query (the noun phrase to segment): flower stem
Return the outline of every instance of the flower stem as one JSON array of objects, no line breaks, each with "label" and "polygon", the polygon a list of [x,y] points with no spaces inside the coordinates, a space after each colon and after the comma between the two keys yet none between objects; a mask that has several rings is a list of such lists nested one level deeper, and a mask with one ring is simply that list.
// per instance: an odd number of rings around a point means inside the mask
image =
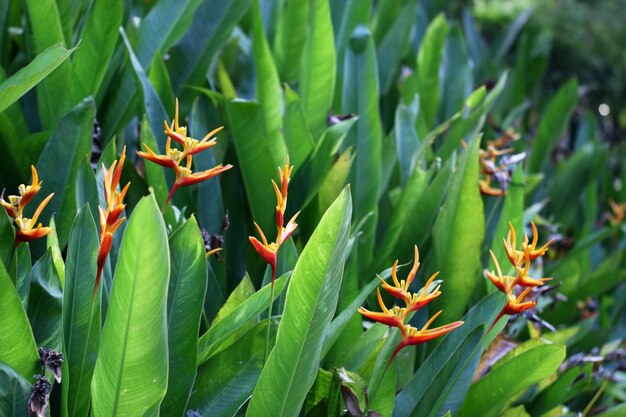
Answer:
[{"label": "flower stem", "polygon": [[268,312],[268,324],[266,334],[266,340],[264,358],[264,363],[268,361],[267,360],[269,355],[269,344],[271,324],[272,310],[273,306],[274,294],[274,277],[272,277],[271,288],[270,298],[270,302]]}]

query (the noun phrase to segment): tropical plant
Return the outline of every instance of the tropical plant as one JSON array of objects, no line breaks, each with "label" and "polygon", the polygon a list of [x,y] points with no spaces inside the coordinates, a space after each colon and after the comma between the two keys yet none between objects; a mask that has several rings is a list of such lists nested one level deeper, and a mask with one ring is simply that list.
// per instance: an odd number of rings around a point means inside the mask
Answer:
[{"label": "tropical plant", "polygon": [[625,391],[626,225],[626,147],[604,141],[595,116],[580,101],[586,90],[573,78],[552,92],[544,83],[552,38],[528,26],[525,13],[488,44],[467,10],[459,21],[442,13],[446,2],[346,0],[271,1],[247,0],[112,1],[0,0],[0,189],[0,416],[369,416],[494,416],[623,415]]}]

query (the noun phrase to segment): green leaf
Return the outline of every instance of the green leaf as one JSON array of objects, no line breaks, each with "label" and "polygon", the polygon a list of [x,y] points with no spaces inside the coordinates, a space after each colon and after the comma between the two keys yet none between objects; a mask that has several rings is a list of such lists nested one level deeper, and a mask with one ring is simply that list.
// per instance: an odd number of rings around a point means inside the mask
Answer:
[{"label": "green leaf", "polygon": [[10,366],[23,377],[29,380],[38,371],[39,357],[32,330],[18,294],[4,266],[0,264],[0,361]]},{"label": "green leaf", "polygon": [[7,417],[28,417],[28,400],[31,390],[31,384],[22,376],[9,366],[0,361],[0,415]]},{"label": "green leaf", "polygon": [[444,304],[440,298],[433,302],[439,308],[445,306],[447,320],[453,320],[461,317],[473,291],[479,281],[482,286],[481,261],[481,253],[485,229],[483,213],[483,204],[478,186],[479,168],[478,157],[480,141],[480,136],[475,136],[468,146],[453,176],[448,192],[448,196],[435,223],[433,231],[433,239],[436,267],[441,272],[440,277],[444,280],[443,289],[446,295]]},{"label": "green leaf", "polygon": [[15,251],[15,231],[12,220],[7,214],[6,210],[0,210],[0,261],[6,270],[9,270]]},{"label": "green leaf", "polygon": [[167,291],[170,266],[166,230],[154,196],[149,196],[141,199],[135,208],[124,233],[102,336],[100,350],[91,386],[93,412],[95,417],[125,415],[157,415],[159,406],[166,393],[168,366],[167,329],[166,315]]},{"label": "green leaf", "polygon": [[63,350],[64,354],[63,385],[63,400],[62,405],[65,415],[69,417],[84,417],[88,415],[90,398],[90,382],[94,371],[100,340],[100,312],[99,291],[95,292],[97,257],[100,244],[97,228],[89,206],[85,205],[80,209],[72,227],[68,244],[65,286],[63,296]]},{"label": "green leaf", "polygon": [[336,92],[334,96],[334,108],[335,112],[339,112],[342,107],[342,94],[343,88],[345,55],[348,48],[351,36],[358,25],[369,20],[369,16],[373,3],[369,0],[347,0],[344,2],[330,2],[333,9],[333,17],[335,14],[335,7],[340,7],[344,3],[341,13],[338,27],[335,31],[336,35],[335,42],[337,54],[337,69]]},{"label": "green leaf", "polygon": [[288,208],[290,212],[294,213],[305,208],[313,199],[317,194],[324,180],[328,174],[336,157],[339,147],[355,122],[355,119],[349,119],[327,128],[313,150],[295,173],[289,196]]},{"label": "green leaf", "polygon": [[304,162],[310,154],[314,147],[314,141],[311,135],[300,98],[288,85],[285,85],[285,104],[284,127],[284,133],[285,143],[290,157],[290,161],[294,166],[295,174],[299,171]]},{"label": "green leaf", "polygon": [[477,364],[471,361],[479,359],[483,343],[480,339],[484,335],[486,327],[494,320],[504,304],[500,294],[491,294],[483,299],[470,310],[463,319],[465,324],[445,336],[424,362],[410,381],[397,396],[393,416],[430,416],[439,411],[456,410],[460,407],[468,389]]},{"label": "green leaf", "polygon": [[[263,365],[266,333],[268,321],[264,320],[250,330],[236,343],[212,357],[205,363],[198,368],[198,373],[192,395],[187,409],[199,411],[202,415],[216,417],[233,417],[249,398],[256,384]],[[270,335],[271,340],[275,338],[276,329],[273,324]]]},{"label": "green leaf", "polygon": [[387,93],[390,89],[394,80],[397,76],[400,65],[409,48],[417,11],[417,1],[409,1],[404,4],[380,43],[378,50],[378,64],[380,71],[380,83],[382,93]]},{"label": "green leaf", "polygon": [[271,187],[271,181],[277,174],[277,168],[282,160],[284,154],[278,155],[272,152],[263,128],[263,113],[259,104],[251,102],[229,101],[225,107],[230,129],[233,137],[233,141],[250,209],[254,221],[258,223],[263,230],[267,231],[274,227],[275,213],[275,197]]},{"label": "green leaf", "polygon": [[312,134],[315,139],[319,136],[327,125],[326,121],[332,104],[335,84],[336,64],[335,49],[330,11],[329,0],[312,0],[309,31],[304,49],[300,78],[300,94],[302,98],[303,106]]},{"label": "green leaf", "polygon": [[396,150],[400,167],[402,185],[405,186],[408,179],[413,176],[417,163],[417,152],[420,142],[420,140],[415,129],[416,118],[419,111],[419,99],[417,96],[413,103],[409,106],[400,103],[397,108],[395,114],[395,127],[394,125],[396,144]]},{"label": "green leaf", "polygon": [[[157,51],[167,51],[186,31],[190,25],[195,11],[202,2],[201,0],[164,0],[156,3],[147,15],[141,22],[133,48],[137,56],[137,60],[141,67],[147,69]],[[134,113],[129,111],[138,90],[133,77],[133,69],[126,65],[113,92],[108,109],[104,114],[102,129],[103,137],[105,141],[109,139],[131,119]]]},{"label": "green leaf", "polygon": [[116,0],[99,0],[94,3],[83,32],[79,50],[75,54],[72,65],[72,81],[70,85],[70,96],[71,104],[77,103],[82,99],[88,96],[96,97],[102,83],[113,54],[118,38],[118,29],[122,22],[124,3]]},{"label": "green leaf", "polygon": [[253,0],[250,12],[252,29],[252,51],[256,73],[255,84],[255,91],[256,99],[261,106],[263,132],[267,138],[267,145],[273,155],[279,158],[287,152],[285,144],[281,134],[282,120],[282,98],[280,81],[278,75],[264,31],[259,0]]},{"label": "green leaf", "polygon": [[16,249],[14,260],[10,270],[15,272],[15,286],[25,309],[27,308],[30,288],[30,283],[32,266],[32,262],[29,245],[25,244],[20,244]]},{"label": "green leaf", "polygon": [[307,393],[314,383],[323,342],[324,335],[334,314],[341,282],[341,275],[347,253],[345,249],[348,239],[351,216],[351,202],[349,189],[345,189],[324,215],[304,249],[296,264],[287,293],[283,315],[278,331],[276,343],[264,367],[249,404],[247,415],[254,416],[297,416],[304,402]]},{"label": "green leaf", "polygon": [[167,309],[169,360],[168,388],[167,393],[161,405],[161,414],[171,416],[184,414],[196,374],[198,350],[198,336],[203,303],[207,287],[207,279],[206,258],[203,240],[196,220],[193,216],[170,237],[170,253],[171,271],[169,284]]},{"label": "green leaf", "polygon": [[367,216],[371,216],[363,229],[363,235],[359,241],[359,253],[363,260],[362,265],[367,265],[372,254],[374,238],[375,226],[377,222],[378,202],[378,197],[381,185],[382,167],[382,130],[378,105],[379,98],[378,73],[375,48],[370,34],[367,28],[361,24],[353,33],[346,56],[345,69],[346,76],[343,83],[342,113],[355,113],[360,117],[348,134],[344,142],[344,149],[349,146],[356,145],[355,159],[350,176],[354,198],[354,222],[359,222]]},{"label": "green leaf", "polygon": [[[50,46],[57,45],[62,48],[69,43],[64,37],[57,7],[55,0],[26,0],[25,5],[28,16],[36,53],[44,53]],[[38,86],[38,101],[39,117],[44,128],[52,128],[69,107],[66,99],[65,101],[67,85],[70,84],[71,70],[70,62],[59,62],[59,68]]]},{"label": "green leaf", "polygon": [[542,171],[543,167],[547,160],[552,150],[564,133],[567,127],[573,111],[578,101],[578,84],[576,79],[571,79],[564,85],[559,90],[548,104],[537,129],[527,167],[529,173],[536,173]]},{"label": "green leaf", "polygon": [[[417,92],[420,98],[420,107],[424,122],[427,128],[434,126],[439,98],[439,68],[443,55],[446,37],[448,32],[448,26],[444,14],[439,14],[433,20],[428,27],[421,42],[417,59],[416,70]],[[418,133],[421,133],[418,128]]]},{"label": "green leaf", "polygon": [[30,276],[30,286],[28,307],[27,311],[37,345],[60,351],[62,346],[62,312],[63,290],[53,260],[51,250],[48,250],[43,257],[38,260],[33,267]]},{"label": "green leaf", "polygon": [[[76,190],[74,186],[67,187],[67,184],[75,184],[78,170],[80,163],[90,155],[95,108],[93,99],[86,99],[72,109],[60,122],[47,143],[37,163],[37,168],[40,180],[43,181],[42,189],[30,204],[36,207],[38,203],[50,193],[55,193],[43,212],[42,221],[49,219],[52,213],[56,213],[57,230],[60,246],[65,246],[77,210],[76,203]],[[60,164],[59,160],[65,162]]]},{"label": "green leaf", "polygon": [[[205,1],[196,9],[191,25],[182,38],[170,51],[171,58],[168,63],[175,92],[179,94],[186,85],[198,85],[203,84],[209,67],[217,54],[230,37],[236,25],[241,19],[250,6],[251,0],[226,0],[218,2]],[[160,47],[162,51],[167,50]]]},{"label": "green leaf", "polygon": [[45,49],[39,54],[25,67],[21,69],[0,84],[0,113],[2,112],[28,92],[32,88],[39,83],[57,68],[74,52],[76,48],[67,50],[60,42]]},{"label": "green leaf", "polygon": [[619,417],[623,416],[626,411],[626,404],[621,404],[602,413],[597,415],[599,417]]},{"label": "green leaf", "polygon": [[[205,362],[219,349],[221,344],[245,325],[255,318],[263,311],[268,308],[270,295],[270,285],[266,285],[254,294],[236,306],[232,305],[236,300],[230,298],[224,307],[224,311],[219,312],[214,322],[205,334],[202,335],[199,341],[198,352],[198,363],[201,364]],[[275,287],[274,300],[280,295],[286,284],[287,276],[282,276],[274,282]]]},{"label": "green leaf", "polygon": [[[159,151],[164,154],[166,151],[166,143],[165,134],[163,134],[163,121],[168,119],[164,106],[146,74],[143,66],[135,54],[125,33],[121,27],[120,32],[128,53],[136,82],[138,88],[142,95],[146,116],[149,122],[152,132],[158,144]],[[156,132],[159,132],[158,136]]]},{"label": "green leaf", "polygon": [[276,25],[276,30],[273,42],[273,49],[276,66],[281,79],[286,82],[292,82],[296,80],[300,71],[301,59],[307,35],[307,26],[309,15],[310,1],[286,1],[284,0],[278,3],[277,10],[278,15]]},{"label": "green leaf", "polygon": [[485,417],[498,416],[509,401],[532,385],[552,375],[558,368],[565,357],[565,346],[546,344],[531,349],[514,356],[505,358],[497,363],[487,375],[475,383],[471,388],[458,417],[481,415]]},{"label": "green leaf", "polygon": [[439,112],[441,120],[445,120],[451,117],[455,113],[463,108],[465,99],[471,92],[473,81],[467,50],[466,43],[461,30],[458,24],[453,24],[450,29],[449,35],[445,43],[444,51],[442,59],[442,73],[439,81],[439,87],[441,98],[439,102]]}]

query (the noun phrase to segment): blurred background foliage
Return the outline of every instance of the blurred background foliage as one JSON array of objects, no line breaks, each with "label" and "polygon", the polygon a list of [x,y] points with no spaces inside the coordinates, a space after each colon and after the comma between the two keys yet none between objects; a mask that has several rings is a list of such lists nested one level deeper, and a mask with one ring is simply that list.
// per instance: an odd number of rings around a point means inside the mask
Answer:
[{"label": "blurred background foliage", "polygon": [[[98,309],[86,311],[105,327],[107,311],[121,312],[120,301],[111,294],[118,259],[143,265],[142,288],[156,299],[148,308],[140,308],[140,294],[129,299],[145,317],[163,315],[165,286],[150,286],[150,279],[185,281],[200,299],[187,305],[199,319],[199,329],[182,319],[171,326],[192,332],[191,343],[177,352],[190,369],[168,368],[168,353],[158,349],[169,335],[162,329],[145,330],[134,354],[143,358],[154,349],[161,360],[150,362],[160,376],[169,373],[171,387],[191,389],[183,405],[164,401],[160,415],[232,416],[285,406],[285,415],[407,416],[482,415],[530,416],[623,415],[626,396],[626,230],[623,219],[626,197],[626,70],[624,0],[605,1],[283,0],[0,0],[0,186],[7,196],[29,180],[31,164],[36,166],[44,187],[33,205],[55,192],[40,220],[55,227],[50,238],[14,248],[14,230],[5,212],[0,213],[0,309],[0,394],[13,398],[30,389],[35,344],[60,349],[68,336],[62,325],[77,324],[61,314],[80,300],[63,298],[65,265],[76,273],[76,257],[90,255],[72,235],[85,231],[95,243],[96,205],[102,205],[103,164],[108,167],[128,149],[121,183],[131,182],[124,213],[131,220],[120,227],[104,270]],[[441,324],[463,318],[465,324],[440,341],[403,350],[386,373],[386,364],[399,335],[356,314],[358,305],[377,310],[374,289],[396,259],[403,265],[412,260],[414,243],[419,246],[421,267],[412,290],[416,292],[431,274],[440,270],[443,295],[410,320],[417,327],[442,308]],[[554,239],[546,258],[533,264],[532,277],[554,277],[548,286],[532,295],[539,307],[487,331],[504,302],[482,273],[493,268],[489,250],[504,264],[503,241],[511,221],[520,239],[534,221],[539,228],[540,244]],[[174,181],[173,175],[135,155],[146,145],[164,154],[163,120],[172,120],[178,97],[181,121],[197,139],[223,124],[215,147],[194,157],[194,172],[223,163],[235,166],[219,177],[178,191],[162,217],[157,213]],[[283,321],[264,322],[270,272],[247,241],[256,223],[273,238],[275,199],[270,185],[288,152],[294,167],[285,217],[301,211],[298,229],[279,251],[276,313]],[[66,415],[68,395],[105,407],[107,372],[101,365],[91,384],[53,392],[52,415]],[[162,271],[167,254],[201,253],[200,229],[204,230],[205,250],[224,247],[217,257],[195,257],[195,272],[167,276],[150,271],[149,253],[158,254]],[[265,364],[261,346],[269,333],[273,343],[277,328],[276,350],[287,354]],[[311,266],[311,253],[321,253],[322,262],[288,282],[288,276],[300,263]],[[111,354],[119,342],[110,331],[92,352]],[[143,394],[157,414],[167,386]],[[511,148],[510,155],[491,159],[485,155],[495,143]],[[20,332],[25,359],[4,344]],[[282,368],[299,374],[303,379],[289,382],[280,377]],[[136,381],[154,380],[150,370],[135,369]],[[121,248],[125,228],[134,246]],[[303,337],[290,342],[285,331]],[[289,290],[300,305],[289,304]],[[151,239],[140,239],[148,227]],[[140,394],[140,383],[128,385]],[[74,415],[87,416],[88,406]],[[88,282],[80,290],[91,295]],[[275,388],[283,395],[266,395]]]}]

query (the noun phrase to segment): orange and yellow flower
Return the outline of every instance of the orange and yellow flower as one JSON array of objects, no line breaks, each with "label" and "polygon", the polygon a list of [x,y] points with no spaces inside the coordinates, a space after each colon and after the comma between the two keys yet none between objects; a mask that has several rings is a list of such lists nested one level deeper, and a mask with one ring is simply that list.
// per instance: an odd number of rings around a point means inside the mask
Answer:
[{"label": "orange and yellow flower", "polygon": [[298,226],[295,221],[299,213],[298,211],[284,227],[284,217],[287,205],[288,187],[293,166],[290,166],[289,157],[287,154],[284,168],[278,167],[281,185],[279,187],[273,179],[272,182],[276,196],[277,201],[275,217],[277,232],[276,241],[268,243],[266,236],[256,222],[254,224],[261,238],[261,242],[253,236],[249,236],[249,240],[254,248],[264,261],[270,265],[272,270],[272,285],[273,287],[276,276],[277,253],[281,245],[288,239]]},{"label": "orange and yellow flower", "polygon": [[107,258],[110,252],[114,234],[126,217],[120,217],[125,207],[123,200],[130,186],[130,182],[119,192],[118,187],[125,159],[125,154],[126,148],[124,147],[118,163],[117,159],[108,169],[102,164],[104,176],[104,191],[106,204],[105,208],[99,207],[100,219],[100,246],[97,258],[97,273],[94,294],[98,287],[102,272]]},{"label": "orange and yellow flower", "polygon": [[[196,173],[192,172],[193,155],[203,151],[217,144],[215,136],[223,127],[217,128],[210,132],[200,141],[187,136],[187,126],[179,126],[179,114],[178,99],[176,101],[175,117],[171,127],[164,120],[165,133],[168,137],[166,143],[166,151],[165,155],[157,154],[144,143],[145,151],[137,151],[138,155],[164,167],[174,169],[176,177],[175,182],[170,191],[165,202],[164,207],[165,208],[177,189],[181,186],[189,186],[207,180],[220,174],[233,167],[229,164],[225,165],[221,164],[210,169]],[[182,146],[182,150],[171,146],[172,140]]]},{"label": "orange and yellow flower", "polygon": [[391,363],[399,351],[406,346],[424,343],[443,335],[462,325],[463,321],[458,321],[433,329],[429,329],[430,325],[443,311],[442,310],[433,315],[420,330],[405,323],[412,312],[419,310],[441,294],[439,283],[432,289],[434,281],[438,274],[437,272],[431,276],[421,290],[416,293],[409,292],[409,288],[415,277],[420,265],[418,248],[415,246],[414,264],[406,279],[399,281],[396,274],[398,261],[394,262],[391,273],[394,285],[388,285],[379,275],[378,277],[382,282],[383,288],[392,296],[403,301],[406,307],[395,306],[389,310],[384,303],[379,289],[377,289],[378,301],[382,312],[372,312],[362,307],[358,308],[359,313],[372,320],[386,325],[399,328],[402,334],[402,339],[394,351],[389,362]]},{"label": "orange and yellow flower", "polygon": [[509,222],[509,232],[504,242],[504,247],[508,258],[515,271],[515,276],[504,275],[497,259],[492,251],[489,251],[497,272],[485,270],[485,275],[506,297],[506,304],[494,322],[492,326],[504,315],[512,315],[519,314],[536,306],[536,301],[532,300],[524,301],[533,289],[543,285],[553,278],[533,278],[529,276],[531,262],[545,254],[552,240],[537,249],[538,233],[535,224],[531,222],[533,237],[532,243],[529,243],[529,237],[525,234],[520,249],[516,249],[516,235],[513,226]]},{"label": "orange and yellow flower", "polygon": [[610,199],[609,202],[610,208],[611,206],[612,213],[607,215],[609,222],[614,226],[621,224],[624,220],[626,212],[626,202],[619,204],[614,201],[615,200]]},{"label": "orange and yellow flower", "polygon": [[38,174],[35,167],[31,165],[32,180],[30,185],[26,185],[22,184],[18,186],[19,195],[9,195],[8,202],[4,200],[3,196],[0,196],[0,203],[5,209],[8,215],[14,219],[14,223],[17,229],[16,236],[16,245],[22,242],[28,242],[40,238],[49,234],[53,230],[49,227],[43,227],[41,223],[37,224],[37,220],[55,193],[50,193],[39,205],[31,218],[24,217],[23,211],[26,206],[35,196],[40,191],[42,182],[39,181]]}]

